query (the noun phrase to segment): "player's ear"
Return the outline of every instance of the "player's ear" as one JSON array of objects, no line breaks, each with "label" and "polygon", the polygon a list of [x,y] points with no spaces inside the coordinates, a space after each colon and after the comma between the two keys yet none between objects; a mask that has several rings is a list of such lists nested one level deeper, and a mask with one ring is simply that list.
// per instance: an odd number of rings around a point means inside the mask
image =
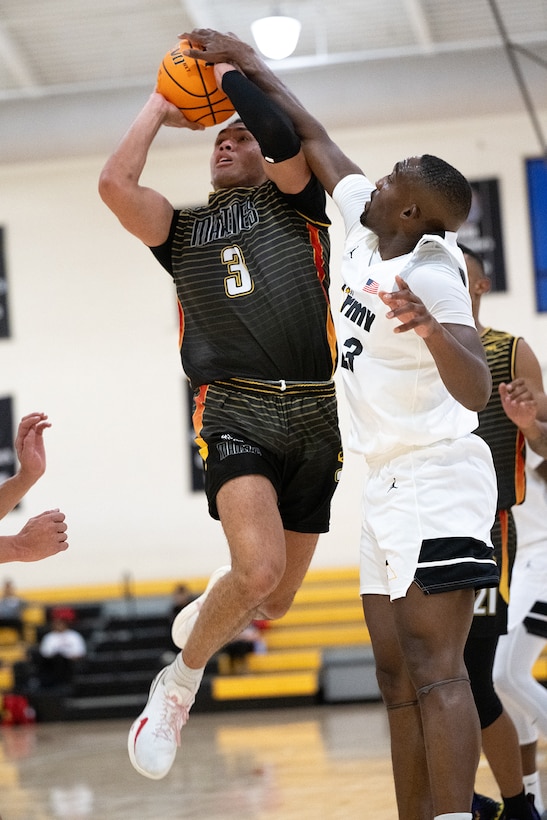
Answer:
[{"label": "player's ear", "polygon": [[419,207],[415,202],[405,208],[401,213],[401,218],[406,220],[417,219],[421,218],[421,211]]}]

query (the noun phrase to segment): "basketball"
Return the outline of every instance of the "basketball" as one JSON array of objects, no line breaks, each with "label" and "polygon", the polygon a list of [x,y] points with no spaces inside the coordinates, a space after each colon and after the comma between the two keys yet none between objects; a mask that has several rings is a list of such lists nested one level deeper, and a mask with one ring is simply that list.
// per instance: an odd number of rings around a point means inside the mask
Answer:
[{"label": "basketball", "polygon": [[165,55],[158,71],[156,90],[179,109],[189,121],[198,122],[207,127],[223,122],[235,112],[230,100],[222,90],[217,87],[213,66],[185,56],[182,51],[191,47],[187,40],[182,40]]}]

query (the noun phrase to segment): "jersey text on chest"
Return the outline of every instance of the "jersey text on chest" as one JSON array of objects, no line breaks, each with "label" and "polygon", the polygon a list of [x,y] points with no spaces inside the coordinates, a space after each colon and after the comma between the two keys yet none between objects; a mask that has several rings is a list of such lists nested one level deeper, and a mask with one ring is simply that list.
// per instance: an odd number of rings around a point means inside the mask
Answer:
[{"label": "jersey text on chest", "polygon": [[224,239],[250,229],[259,222],[259,215],[252,201],[247,200],[243,202],[234,202],[211,213],[201,218],[196,219],[192,229],[191,246],[200,246],[219,239]]},{"label": "jersey text on chest", "polygon": [[375,314],[368,308],[362,304],[350,293],[348,293],[341,307],[341,312],[347,319],[361,327],[368,333],[375,318]]}]

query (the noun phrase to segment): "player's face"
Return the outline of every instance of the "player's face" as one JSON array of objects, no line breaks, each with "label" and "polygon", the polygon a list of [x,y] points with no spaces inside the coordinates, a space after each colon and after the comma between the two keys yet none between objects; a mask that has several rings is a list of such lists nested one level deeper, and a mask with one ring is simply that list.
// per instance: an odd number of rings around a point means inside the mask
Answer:
[{"label": "player's face", "polygon": [[262,157],[258,143],[252,135],[242,123],[236,123],[221,130],[217,136],[211,158],[211,178],[214,189],[230,188],[239,186],[250,187],[260,184],[266,179],[262,162]]},{"label": "player's face", "polygon": [[412,180],[412,172],[416,167],[419,161],[416,157],[396,163],[390,174],[379,179],[376,183],[376,189],[372,192],[370,200],[366,203],[361,218],[361,224],[378,234],[388,233],[397,228],[400,215],[407,207],[411,206],[413,201]]}]

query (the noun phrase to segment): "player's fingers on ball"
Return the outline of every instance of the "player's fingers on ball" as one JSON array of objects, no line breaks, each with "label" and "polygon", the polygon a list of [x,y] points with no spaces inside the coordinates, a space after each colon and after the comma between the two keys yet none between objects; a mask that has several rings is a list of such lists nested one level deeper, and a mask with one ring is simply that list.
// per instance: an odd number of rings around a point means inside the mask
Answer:
[{"label": "player's fingers on ball", "polygon": [[[156,87],[156,91],[178,108],[187,120],[199,124],[194,130],[200,130],[200,125],[207,127],[223,122],[234,113],[234,107],[224,91],[218,85],[213,66],[208,66],[201,60],[197,60],[184,53],[188,40],[181,39],[179,43],[165,55],[158,71]],[[199,56],[204,56],[201,50]]]}]

